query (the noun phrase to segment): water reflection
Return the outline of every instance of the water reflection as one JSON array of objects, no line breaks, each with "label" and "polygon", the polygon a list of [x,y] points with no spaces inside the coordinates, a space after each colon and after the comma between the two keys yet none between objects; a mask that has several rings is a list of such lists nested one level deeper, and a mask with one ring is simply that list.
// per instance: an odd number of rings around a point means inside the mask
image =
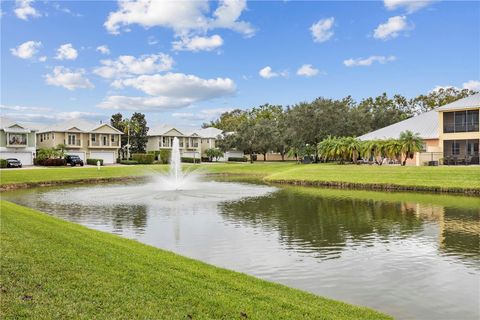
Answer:
[{"label": "water reflection", "polygon": [[478,304],[480,297],[479,198],[425,194],[369,192],[282,186],[277,188],[260,184],[205,181],[190,189],[176,192],[157,190],[150,183],[94,186],[42,188],[4,193],[1,197],[93,228],[114,233],[216,265],[243,272],[336,299],[377,309],[402,319],[478,319],[480,315]]},{"label": "water reflection", "polygon": [[[338,190],[332,194],[332,189],[326,195],[322,189],[314,189],[302,187],[285,187],[280,191],[267,197],[248,199],[241,201],[221,204],[221,214],[228,220],[264,228],[279,230],[279,240],[289,248],[316,253],[317,257],[323,259],[340,258],[342,248],[356,246],[373,245],[378,241],[396,241],[416,236],[437,238],[439,247],[445,254],[460,258],[472,267],[479,267],[480,256],[479,239],[480,230],[479,223],[480,208],[451,208],[440,205],[401,201],[384,201],[355,198],[355,191],[346,191]],[[452,197],[451,200],[462,201],[462,197]]]}]

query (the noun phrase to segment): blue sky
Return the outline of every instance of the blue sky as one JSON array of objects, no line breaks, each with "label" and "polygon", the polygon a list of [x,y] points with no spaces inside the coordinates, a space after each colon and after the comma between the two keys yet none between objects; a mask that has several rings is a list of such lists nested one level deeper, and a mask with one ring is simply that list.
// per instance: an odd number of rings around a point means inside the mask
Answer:
[{"label": "blue sky", "polygon": [[194,126],[215,118],[220,112],[237,108],[249,108],[266,103],[289,105],[321,96],[335,98],[351,95],[358,100],[384,92],[412,97],[440,86],[480,89],[480,2],[418,1],[395,0],[355,2],[337,1],[283,2],[263,1],[182,2],[138,1],[120,3],[113,1],[20,1],[1,2],[1,115],[20,120],[46,123],[80,117],[93,120],[108,119],[111,114],[119,111],[128,116],[134,111],[145,112],[151,125],[163,123]]}]

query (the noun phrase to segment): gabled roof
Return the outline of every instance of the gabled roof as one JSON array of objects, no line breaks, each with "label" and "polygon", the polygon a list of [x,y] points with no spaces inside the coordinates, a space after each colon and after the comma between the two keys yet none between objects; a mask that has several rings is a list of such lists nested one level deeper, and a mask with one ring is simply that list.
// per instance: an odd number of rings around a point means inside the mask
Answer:
[{"label": "gabled roof", "polygon": [[[65,132],[72,131],[88,133],[93,131],[103,126],[107,126],[111,128],[119,134],[124,134],[122,132],[107,123],[97,123],[88,121],[81,119],[72,120],[61,122],[51,125],[40,130],[39,133],[54,132]],[[101,131],[97,131],[96,133],[101,133]]]},{"label": "gabled roof", "polygon": [[478,93],[468,97],[458,100],[449,104],[447,104],[436,109],[438,111],[450,111],[461,110],[471,108],[480,108],[480,93]]},{"label": "gabled roof", "polygon": [[4,132],[19,133],[29,133],[36,130],[32,129],[31,129],[24,125],[20,123],[4,117],[0,117],[0,129],[6,131]]},{"label": "gabled roof", "polygon": [[156,136],[165,135],[171,131],[174,130],[181,134],[179,135],[182,136],[186,136],[183,132],[175,127],[168,125],[164,125],[154,128],[150,128],[147,134],[147,136]]},{"label": "gabled roof", "polygon": [[437,110],[435,109],[416,116],[366,134],[359,137],[360,140],[394,139],[398,139],[401,132],[408,130],[419,134],[422,139],[439,139],[439,116]]}]

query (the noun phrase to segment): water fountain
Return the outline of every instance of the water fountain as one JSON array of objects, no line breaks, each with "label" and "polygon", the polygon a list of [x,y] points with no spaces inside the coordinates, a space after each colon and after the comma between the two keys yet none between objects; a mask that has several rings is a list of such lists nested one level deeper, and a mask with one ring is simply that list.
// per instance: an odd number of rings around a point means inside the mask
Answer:
[{"label": "water fountain", "polygon": [[173,181],[173,185],[174,185],[176,190],[178,190],[182,185],[184,176],[181,167],[181,158],[179,144],[179,139],[176,137],[174,137],[172,145],[171,157],[170,162],[170,177]]}]

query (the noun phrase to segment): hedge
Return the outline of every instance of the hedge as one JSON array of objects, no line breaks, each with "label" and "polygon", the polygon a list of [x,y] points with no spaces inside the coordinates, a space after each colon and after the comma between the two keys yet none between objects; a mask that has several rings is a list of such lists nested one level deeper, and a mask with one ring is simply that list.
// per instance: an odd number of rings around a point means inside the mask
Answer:
[{"label": "hedge", "polygon": [[169,149],[161,149],[159,152],[160,159],[161,163],[165,164],[169,163],[169,161],[171,157],[171,150]]},{"label": "hedge", "polygon": [[7,166],[7,160],[3,159],[0,159],[0,168],[6,168]]},{"label": "hedge", "polygon": [[121,159],[120,164],[129,165],[135,165],[139,164],[138,161],[132,160],[122,160]]},{"label": "hedge", "polygon": [[46,166],[64,166],[66,165],[66,161],[67,160],[58,158],[56,159],[51,159],[35,160],[34,163],[35,165]]},{"label": "hedge", "polygon": [[181,157],[181,162],[190,163],[200,163],[200,159],[199,158],[187,157]]},{"label": "hedge", "polygon": [[247,158],[245,157],[228,157],[228,161],[241,162],[246,162],[247,160]]},{"label": "hedge", "polygon": [[132,153],[132,159],[133,161],[137,161],[140,164],[151,164],[154,162],[155,158],[155,154],[138,153],[134,153],[133,155]]},{"label": "hedge", "polygon": [[100,161],[100,165],[103,166],[103,159],[87,159],[86,161],[88,165],[97,165],[97,161]]}]

